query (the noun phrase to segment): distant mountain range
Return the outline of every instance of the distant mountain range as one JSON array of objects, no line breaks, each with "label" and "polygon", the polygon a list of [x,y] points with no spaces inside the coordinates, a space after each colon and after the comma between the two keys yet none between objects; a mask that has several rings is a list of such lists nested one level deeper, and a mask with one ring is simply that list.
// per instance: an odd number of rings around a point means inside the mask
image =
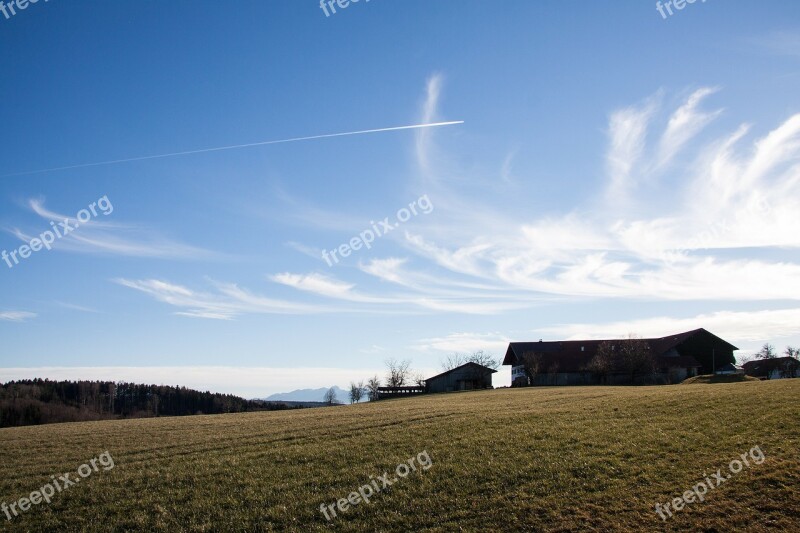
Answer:
[{"label": "distant mountain range", "polygon": [[[320,388],[318,389],[302,389],[284,393],[276,393],[262,400],[269,401],[305,402],[323,402],[325,394],[330,388]],[[338,402],[343,403],[349,403],[349,392],[342,389],[335,385],[333,388],[336,393]]]}]

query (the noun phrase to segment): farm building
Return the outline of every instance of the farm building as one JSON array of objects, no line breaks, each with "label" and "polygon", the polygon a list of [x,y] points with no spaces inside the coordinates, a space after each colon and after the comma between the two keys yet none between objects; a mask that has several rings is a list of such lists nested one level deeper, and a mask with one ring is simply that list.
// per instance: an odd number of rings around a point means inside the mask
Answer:
[{"label": "farm building", "polygon": [[743,366],[746,374],[750,376],[765,379],[776,379],[800,377],[800,361],[792,357],[778,357],[780,358],[762,359],[746,362]]},{"label": "farm building", "polygon": [[462,365],[427,379],[421,385],[397,387],[379,387],[378,392],[378,400],[414,396],[422,394],[461,391],[487,389],[492,388],[492,375],[498,371],[473,362],[469,362]]},{"label": "farm building", "polygon": [[642,339],[651,358],[649,371],[637,374],[612,368],[607,372],[600,373],[593,369],[592,362],[601,345],[608,343],[612,350],[621,347],[627,340],[600,340],[537,342],[511,342],[502,364],[512,366],[512,384],[517,385],[575,385],[645,383],[678,383],[691,376],[713,373],[716,368],[735,363],[734,353],[738,348],[704,329],[699,329],[662,338]]},{"label": "farm building", "polygon": [[470,362],[437,375],[426,380],[426,391],[432,393],[484,389],[492,388],[492,375],[497,371],[473,362]]}]

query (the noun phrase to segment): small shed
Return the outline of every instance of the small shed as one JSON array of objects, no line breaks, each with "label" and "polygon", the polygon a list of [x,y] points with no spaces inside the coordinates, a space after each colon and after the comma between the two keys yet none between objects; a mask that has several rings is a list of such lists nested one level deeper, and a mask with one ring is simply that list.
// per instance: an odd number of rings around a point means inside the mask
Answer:
[{"label": "small shed", "polygon": [[431,393],[488,389],[492,388],[492,374],[497,372],[496,370],[473,362],[470,362],[430,378],[426,379],[426,388],[427,392]]}]

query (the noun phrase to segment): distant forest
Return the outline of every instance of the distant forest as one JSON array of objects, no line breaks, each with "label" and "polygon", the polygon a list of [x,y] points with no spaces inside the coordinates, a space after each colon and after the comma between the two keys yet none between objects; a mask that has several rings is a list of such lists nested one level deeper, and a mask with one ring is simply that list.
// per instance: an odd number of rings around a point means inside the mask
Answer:
[{"label": "distant forest", "polygon": [[284,403],[266,402],[258,400],[246,400],[237,396],[195,391],[184,387],[91,381],[55,381],[36,379],[15,381],[0,385],[0,427],[22,426],[64,422],[89,421],[109,419],[230,413],[297,408]]}]

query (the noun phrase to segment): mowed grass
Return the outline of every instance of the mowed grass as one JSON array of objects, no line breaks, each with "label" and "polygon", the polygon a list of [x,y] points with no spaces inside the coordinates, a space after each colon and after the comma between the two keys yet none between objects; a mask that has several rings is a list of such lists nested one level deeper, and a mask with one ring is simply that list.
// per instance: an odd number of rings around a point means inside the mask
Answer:
[{"label": "mowed grass", "polygon": [[[117,465],[108,472],[101,471],[11,522],[3,520],[0,528],[24,531],[515,531],[800,531],[800,379],[765,382],[684,386],[509,389],[440,395],[326,409],[68,424],[0,430],[0,458],[4,470],[0,485],[0,503],[15,501],[48,482],[51,475],[72,472],[107,449]],[[321,503],[331,504],[388,471],[425,449],[434,463],[428,471],[412,473],[366,503],[355,505],[329,523],[318,510]],[[755,446],[764,451],[766,462],[750,466],[664,523],[654,511],[655,502],[664,503],[686,491]]]}]

